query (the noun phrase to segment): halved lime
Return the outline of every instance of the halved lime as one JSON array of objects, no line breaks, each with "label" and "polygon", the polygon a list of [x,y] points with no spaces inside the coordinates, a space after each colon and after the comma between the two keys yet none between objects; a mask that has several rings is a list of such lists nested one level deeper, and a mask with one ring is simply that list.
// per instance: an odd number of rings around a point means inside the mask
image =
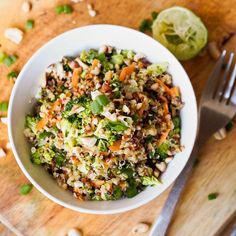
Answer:
[{"label": "halved lime", "polygon": [[207,30],[200,18],[196,16],[193,12],[185,8],[175,6],[177,7],[172,7],[165,10],[161,11],[156,19],[153,23],[152,28],[154,38],[166,47],[180,60],[187,60],[197,55],[200,51],[206,44],[208,35]]}]

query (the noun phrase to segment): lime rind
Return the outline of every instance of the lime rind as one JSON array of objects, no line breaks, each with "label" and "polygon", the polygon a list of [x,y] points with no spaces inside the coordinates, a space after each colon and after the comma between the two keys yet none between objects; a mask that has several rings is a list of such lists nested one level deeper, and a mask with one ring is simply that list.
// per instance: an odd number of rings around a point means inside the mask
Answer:
[{"label": "lime rind", "polygon": [[206,28],[199,17],[189,10],[185,8],[181,7],[172,7],[161,12],[153,23],[152,28],[153,33],[153,37],[165,46],[180,60],[187,60],[192,58],[197,55],[206,44],[208,35]]}]

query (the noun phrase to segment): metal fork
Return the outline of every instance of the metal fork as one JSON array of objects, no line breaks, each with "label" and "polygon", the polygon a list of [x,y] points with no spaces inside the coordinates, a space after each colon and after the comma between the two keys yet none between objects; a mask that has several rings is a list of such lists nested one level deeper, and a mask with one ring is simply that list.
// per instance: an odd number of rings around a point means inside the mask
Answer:
[{"label": "metal fork", "polygon": [[[183,171],[176,180],[159,217],[151,229],[150,236],[165,236],[167,231],[179,199],[188,179],[190,176],[193,164],[197,156],[199,148],[205,143],[210,136],[223,127],[233,118],[236,112],[236,103],[232,99],[232,95],[234,94],[236,85],[236,65],[234,62],[232,74],[231,72],[230,74],[233,61],[234,54],[231,52],[229,58],[225,64],[226,52],[224,49],[213,71],[208,80],[200,100],[198,116],[199,116],[198,135],[190,157]],[[220,73],[225,66],[225,70],[222,77]]]}]

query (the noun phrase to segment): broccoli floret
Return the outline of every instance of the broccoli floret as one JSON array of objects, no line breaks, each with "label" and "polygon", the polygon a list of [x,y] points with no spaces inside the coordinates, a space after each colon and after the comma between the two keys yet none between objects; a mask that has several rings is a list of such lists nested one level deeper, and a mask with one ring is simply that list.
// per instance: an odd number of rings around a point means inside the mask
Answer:
[{"label": "broccoli floret", "polygon": [[112,63],[114,64],[118,64],[119,65],[123,64],[123,56],[120,54],[115,54],[117,55],[113,55],[111,58]]},{"label": "broccoli floret", "polygon": [[123,194],[123,193],[120,187],[118,186],[116,186],[113,191],[113,192],[112,196],[114,200],[117,200],[121,198]]},{"label": "broccoli floret", "polygon": [[54,158],[57,166],[61,167],[62,166],[65,159],[65,155],[61,153],[56,153],[55,157]]},{"label": "broccoli floret", "polygon": [[131,198],[138,194],[137,185],[134,181],[130,181],[129,184],[129,186],[126,191],[126,196],[129,198]]},{"label": "broccoli floret", "polygon": [[142,182],[143,185],[148,186],[155,186],[160,184],[161,183],[157,178],[153,176],[149,177],[147,176],[145,176],[141,178]]},{"label": "broccoli floret", "polygon": [[172,122],[173,120],[174,128],[180,128],[181,126],[181,121],[179,116],[175,116],[174,118],[173,116]]},{"label": "broccoli floret", "polygon": [[148,157],[151,159],[156,159],[160,161],[163,161],[167,156],[167,152],[169,149],[169,143],[167,142],[163,142],[165,143],[162,143],[159,147],[155,149],[156,150],[148,154]]},{"label": "broccoli floret", "polygon": [[165,71],[166,73],[166,71],[168,67],[168,62],[165,62],[161,63],[153,64],[147,67],[147,73],[148,75],[157,76],[163,74]]},{"label": "broccoli floret", "polygon": [[134,52],[131,50],[122,50],[121,54],[125,57],[123,58],[133,59],[134,57]]},{"label": "broccoli floret", "polygon": [[33,153],[31,155],[31,160],[34,164],[38,164],[38,165],[42,163],[41,160],[40,156],[41,158],[40,149],[38,149]]},{"label": "broccoli floret", "polygon": [[168,142],[165,142],[163,143],[158,147],[156,151],[158,155],[160,155],[161,158],[165,159],[167,155],[167,151],[169,150],[169,146]]},{"label": "broccoli floret", "polygon": [[37,131],[36,130],[36,126],[39,120],[38,117],[28,116],[30,115],[26,116],[26,120],[25,127],[30,129],[35,135]]}]

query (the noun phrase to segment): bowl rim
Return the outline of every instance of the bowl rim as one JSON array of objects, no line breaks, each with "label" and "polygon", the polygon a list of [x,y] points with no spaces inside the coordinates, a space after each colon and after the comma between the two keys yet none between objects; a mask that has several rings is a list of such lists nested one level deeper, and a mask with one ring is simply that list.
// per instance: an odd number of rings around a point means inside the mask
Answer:
[{"label": "bowl rim", "polygon": [[[190,80],[185,70],[181,64],[171,52],[161,44],[155,40],[151,37],[143,33],[131,28],[123,26],[110,24],[91,24],[93,25],[88,25],[71,29],[60,34],[54,37],[37,49],[29,59],[24,65],[12,90],[9,103],[8,116],[9,123],[8,128],[8,133],[9,139],[14,156],[21,170],[30,182],[43,194],[48,198],[53,201],[60,205],[70,209],[81,213],[98,214],[113,214],[125,212],[130,210],[135,209],[146,204],[146,203],[150,202],[161,194],[167,190],[170,186],[178,177],[186,165],[188,161],[196,139],[198,122],[197,107],[196,97]],[[16,150],[12,134],[13,130],[11,122],[12,118],[12,110],[15,94],[17,90],[25,71],[27,70],[34,58],[36,58],[42,49],[54,43],[54,40],[78,30],[82,30],[88,28],[95,28],[93,27],[104,28],[102,27],[110,28],[114,28],[127,30],[140,34],[145,38],[149,40],[152,40],[161,47],[165,48],[175,59],[177,65],[182,68],[182,72],[188,79],[190,83],[189,89],[193,95],[194,100],[193,101],[192,108],[194,111],[194,117],[195,121],[196,121],[192,130],[193,136],[193,142],[190,148],[190,153],[186,160],[186,161],[178,171],[179,172],[173,182],[169,182],[165,187],[162,192],[158,195],[153,195],[152,197],[146,198],[140,201],[135,204],[117,209],[93,210],[71,205],[70,204],[58,199],[45,190],[33,179],[24,166]]]}]

